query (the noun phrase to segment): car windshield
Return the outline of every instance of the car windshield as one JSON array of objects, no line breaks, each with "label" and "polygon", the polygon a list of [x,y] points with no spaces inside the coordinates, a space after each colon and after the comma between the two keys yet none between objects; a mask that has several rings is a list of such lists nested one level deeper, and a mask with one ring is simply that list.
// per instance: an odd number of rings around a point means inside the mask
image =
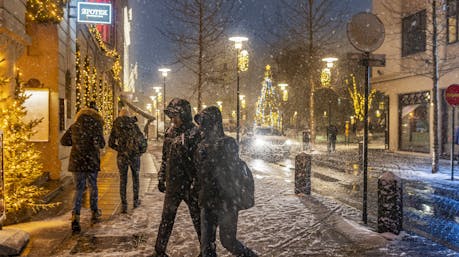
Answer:
[{"label": "car windshield", "polygon": [[256,128],[254,132],[255,135],[281,135],[281,134],[277,129],[269,128]]}]

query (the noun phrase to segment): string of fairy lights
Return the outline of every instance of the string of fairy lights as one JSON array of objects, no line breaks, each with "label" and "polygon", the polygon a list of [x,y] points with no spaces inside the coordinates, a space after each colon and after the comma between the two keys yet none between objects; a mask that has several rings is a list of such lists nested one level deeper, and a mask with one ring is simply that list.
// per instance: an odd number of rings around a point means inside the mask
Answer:
[{"label": "string of fairy lights", "polygon": [[26,16],[28,20],[41,23],[58,23],[62,21],[64,12],[62,7],[66,5],[69,0],[27,0],[26,6],[27,12]]}]

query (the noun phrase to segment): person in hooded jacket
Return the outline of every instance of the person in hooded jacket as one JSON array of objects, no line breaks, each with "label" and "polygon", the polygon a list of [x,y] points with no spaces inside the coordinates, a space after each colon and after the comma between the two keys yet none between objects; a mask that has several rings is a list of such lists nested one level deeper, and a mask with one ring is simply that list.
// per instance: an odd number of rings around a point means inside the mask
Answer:
[{"label": "person in hooded jacket", "polygon": [[131,168],[132,179],[133,183],[133,209],[137,208],[140,204],[139,193],[139,183],[140,161],[141,153],[132,149],[128,146],[128,141],[130,137],[135,136],[131,134],[134,129],[139,131],[135,134],[141,133],[140,129],[136,123],[138,118],[129,116],[129,112],[126,108],[122,108],[118,116],[115,120],[109,137],[109,146],[113,149],[117,151],[117,164],[120,175],[120,195],[122,208],[121,213],[127,213],[128,204],[126,194],[126,189],[128,177],[128,169]]},{"label": "person in hooded jacket", "polygon": [[193,121],[190,103],[184,99],[174,98],[168,105],[164,112],[171,120],[172,124],[166,133],[163,145],[161,166],[158,175],[158,188],[160,192],[165,192],[163,207],[162,217],[158,232],[153,256],[165,257],[168,241],[173,228],[174,222],[179,204],[183,201],[188,205],[193,224],[199,239],[201,238],[200,223],[200,210],[198,204],[198,191],[196,174],[196,170],[194,166],[194,153],[200,138],[199,131]]},{"label": "person in hooded jacket", "polygon": [[105,142],[103,132],[103,118],[97,111],[96,105],[92,102],[90,105],[91,108],[84,107],[77,113],[75,122],[67,129],[61,139],[61,144],[65,146],[72,146],[70,156],[68,170],[73,173],[74,183],[75,187],[74,204],[72,214],[71,228],[73,232],[77,233],[81,231],[80,222],[80,212],[82,205],[83,194],[86,188],[86,181],[88,181],[91,189],[90,198],[90,206],[92,213],[91,221],[94,223],[98,221],[101,215],[101,211],[98,207],[98,196],[97,177],[100,170],[100,149],[105,148]]},{"label": "person in hooded jacket", "polygon": [[238,159],[238,146],[235,139],[224,134],[221,112],[218,107],[210,106],[201,111],[195,118],[202,133],[202,138],[195,153],[196,166],[198,170],[198,179],[200,185],[199,200],[199,205],[201,209],[201,252],[203,257],[216,257],[216,230],[218,225],[220,233],[220,240],[223,246],[234,255],[240,257],[254,257],[258,256],[257,254],[237,240],[236,236],[237,232],[238,212],[239,210],[234,201],[223,193],[222,187],[231,185],[226,178],[224,168],[221,164],[236,162]]}]

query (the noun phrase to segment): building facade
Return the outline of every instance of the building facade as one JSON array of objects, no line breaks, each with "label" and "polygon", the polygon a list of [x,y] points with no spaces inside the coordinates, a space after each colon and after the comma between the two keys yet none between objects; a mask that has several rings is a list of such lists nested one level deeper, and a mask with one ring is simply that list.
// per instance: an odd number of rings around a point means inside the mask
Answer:
[{"label": "building facade", "polygon": [[[389,114],[386,122],[389,128],[389,149],[395,151],[404,151],[431,154],[434,138],[438,136],[441,155],[449,155],[449,145],[451,141],[452,130],[451,125],[451,108],[446,102],[444,97],[445,89],[450,85],[459,82],[459,65],[458,8],[458,0],[433,1],[414,0],[410,1],[396,0],[373,1],[373,13],[379,17],[385,26],[385,40],[382,46],[375,53],[386,54],[386,66],[372,68],[372,87],[386,94],[388,98],[388,105]],[[433,89],[435,72],[438,72],[438,108],[439,112],[438,125],[438,134],[433,131]],[[438,69],[435,69],[434,54],[433,49],[434,43],[437,47]]]},{"label": "building facade", "polygon": [[[20,81],[31,93],[35,101],[34,107],[26,110],[44,118],[42,122],[37,128],[37,138],[30,139],[41,153],[44,171],[49,172],[51,179],[60,179],[68,175],[67,166],[70,149],[59,144],[60,138],[65,130],[73,123],[75,115],[80,108],[88,105],[90,101],[96,101],[106,124],[105,129],[108,134],[112,122],[118,111],[118,100],[123,88],[124,74],[130,74],[121,70],[130,66],[124,64],[126,46],[125,39],[130,34],[125,32],[125,16],[129,10],[127,0],[92,0],[87,2],[109,3],[112,7],[112,23],[105,25],[98,25],[87,23],[78,23],[77,18],[77,0],[61,1],[55,1],[62,12],[58,20],[50,21],[36,20],[29,11],[30,3],[38,1],[22,0],[14,1],[0,1],[0,20],[1,24],[0,37],[0,59],[5,59],[0,64],[0,71],[8,77],[18,77]],[[12,82],[9,89],[0,91],[2,97],[11,95],[16,85]],[[35,92],[41,92],[46,98],[35,97]]]}]

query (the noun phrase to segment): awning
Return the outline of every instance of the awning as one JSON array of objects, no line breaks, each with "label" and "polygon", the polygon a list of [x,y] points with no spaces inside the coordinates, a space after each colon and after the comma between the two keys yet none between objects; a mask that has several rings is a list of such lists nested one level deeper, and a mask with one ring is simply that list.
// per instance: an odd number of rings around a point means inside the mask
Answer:
[{"label": "awning", "polygon": [[149,113],[136,106],[128,100],[124,97],[126,96],[120,96],[120,99],[122,103],[126,105],[135,112],[144,117],[148,120],[156,120],[156,118]]}]

